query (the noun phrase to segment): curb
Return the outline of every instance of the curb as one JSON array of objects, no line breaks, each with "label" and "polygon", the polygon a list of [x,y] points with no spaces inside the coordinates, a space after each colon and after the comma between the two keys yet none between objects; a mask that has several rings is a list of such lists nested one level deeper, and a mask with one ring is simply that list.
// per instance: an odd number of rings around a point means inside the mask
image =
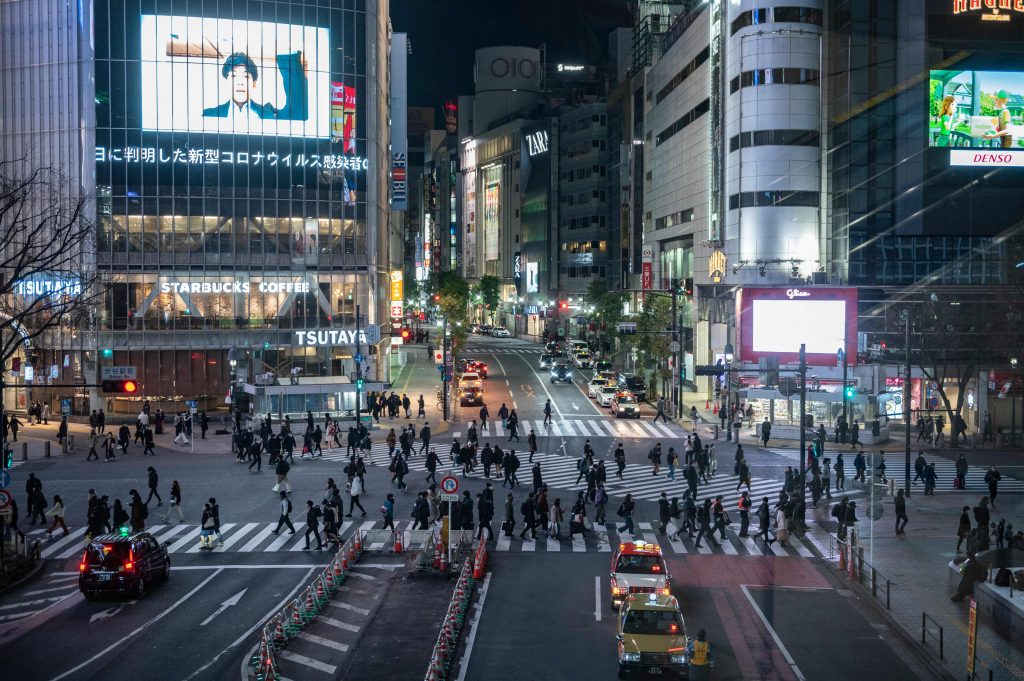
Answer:
[{"label": "curb", "polygon": [[0,597],[20,587],[26,583],[36,578],[42,570],[46,563],[42,558],[38,558],[34,567],[26,574],[13,583],[8,585],[2,589],[0,589]]}]

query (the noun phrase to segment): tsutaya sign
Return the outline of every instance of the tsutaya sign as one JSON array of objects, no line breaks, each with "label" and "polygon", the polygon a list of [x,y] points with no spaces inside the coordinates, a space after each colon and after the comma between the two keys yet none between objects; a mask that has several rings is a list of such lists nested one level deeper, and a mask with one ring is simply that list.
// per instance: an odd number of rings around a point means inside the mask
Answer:
[{"label": "tsutaya sign", "polygon": [[991,10],[991,14],[981,14],[982,20],[1009,21],[1011,15],[999,14],[1003,10],[1024,14],[1024,0],[953,0],[953,14],[959,14],[976,10]]},{"label": "tsutaya sign", "polygon": [[358,336],[359,343],[370,344],[376,344],[380,339],[379,327],[371,326],[365,329],[356,330],[340,329],[327,329],[294,331],[295,345],[317,347],[321,346],[354,345]]},{"label": "tsutaya sign", "polygon": [[[252,288],[250,281],[239,280],[217,281],[199,281],[176,280],[161,282],[160,289],[162,293],[178,293],[183,294],[198,293],[249,293]],[[261,281],[256,284],[255,289],[262,293],[311,293],[310,281],[303,279],[292,279],[280,281]]]}]

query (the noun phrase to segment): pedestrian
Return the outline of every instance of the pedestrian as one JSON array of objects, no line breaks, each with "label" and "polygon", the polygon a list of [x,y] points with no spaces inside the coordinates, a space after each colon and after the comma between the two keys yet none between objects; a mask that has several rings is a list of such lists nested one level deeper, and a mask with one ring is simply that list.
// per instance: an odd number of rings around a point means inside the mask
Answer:
[{"label": "pedestrian", "polygon": [[141,496],[136,490],[132,489],[129,493],[131,499],[130,504],[130,525],[133,533],[142,532],[145,528],[145,522],[148,517],[148,506],[142,501]]},{"label": "pedestrian", "polygon": [[831,470],[832,470],[830,458],[825,458],[822,467],[822,488],[827,499],[832,499],[831,490]]},{"label": "pedestrian", "polygon": [[737,463],[738,477],[738,482],[736,487],[736,491],[739,491],[740,487],[745,484],[747,487],[748,493],[751,489],[751,477],[749,467],[744,459],[742,459]]},{"label": "pedestrian", "polygon": [[651,449],[648,454],[648,458],[653,466],[652,475],[657,476],[659,472],[661,463],[661,443],[657,442]]},{"label": "pedestrian", "polygon": [[548,398],[543,409],[544,415],[543,425],[547,425],[552,423],[552,407],[551,400]]},{"label": "pedestrian", "polygon": [[421,444],[419,452],[422,455],[425,451],[429,451],[431,436],[432,432],[429,423],[425,422],[419,433]]},{"label": "pedestrian", "polygon": [[656,415],[653,420],[653,423],[657,424],[658,418],[662,419],[664,423],[668,422],[667,416],[665,414],[665,407],[666,405],[664,397],[659,397],[657,403],[657,411]]},{"label": "pedestrian", "polygon": [[274,492],[290,492],[291,490],[290,484],[288,480],[288,473],[290,470],[290,466],[283,457],[277,462],[275,469],[276,479],[276,483],[272,490]]},{"label": "pedestrian", "polygon": [[114,454],[115,442],[115,438],[113,433],[109,431],[104,438],[103,442],[104,452],[105,450],[104,458],[105,462],[110,462],[116,459]]},{"label": "pedestrian", "polygon": [[789,519],[786,515],[786,509],[788,504],[786,508],[780,506],[776,511],[775,517],[776,527],[776,539],[780,544],[780,546],[788,546],[787,542],[790,534],[789,523]]},{"label": "pedestrian", "polygon": [[57,436],[58,444],[63,445],[64,441],[68,435],[68,423],[67,416],[63,416],[61,422],[58,427]]},{"label": "pedestrian", "polygon": [[26,496],[26,510],[30,519],[29,524],[35,524],[36,514],[43,516],[44,508],[37,511],[35,501],[35,495],[42,492],[42,483],[40,479],[36,477],[34,473],[29,473],[25,486]]},{"label": "pedestrian", "polygon": [[217,544],[222,545],[221,522],[219,510],[219,506],[215,498],[211,497],[208,501],[211,509],[214,520],[214,532]]},{"label": "pedestrian", "polygon": [[363,476],[358,474],[353,477],[349,486],[350,502],[349,511],[344,517],[351,517],[355,507],[359,507],[364,518],[367,514],[360,502],[360,497],[364,489]]},{"label": "pedestrian", "polygon": [[[533,463],[533,458],[537,450],[537,437],[535,431],[531,429],[527,439],[528,444],[529,454],[529,463]],[[504,419],[503,421],[503,428],[504,426]]]},{"label": "pedestrian", "polygon": [[419,492],[410,516],[414,519],[413,529],[429,529],[430,509],[427,499],[427,492]]},{"label": "pedestrian", "polygon": [[483,493],[477,493],[477,511],[479,527],[476,537],[479,540],[483,539],[483,533],[486,528],[487,532],[487,541],[493,540],[493,531],[491,524],[494,512],[494,506],[493,502],[488,496]]},{"label": "pedestrian", "polygon": [[148,507],[148,504],[154,496],[158,499],[158,506],[162,506],[162,499],[157,490],[159,477],[154,467],[150,466],[147,468],[148,474],[147,478],[148,480],[149,494],[145,502]]},{"label": "pedestrian", "polygon": [[663,534],[667,534],[667,528],[671,518],[671,509],[669,501],[667,497],[667,493],[662,491],[657,501],[658,505],[659,513],[660,532]]},{"label": "pedestrian", "polygon": [[845,490],[845,471],[843,458],[843,454],[841,452],[837,454],[835,464],[833,468],[836,479],[835,491]]},{"label": "pedestrian", "polygon": [[626,465],[625,454],[622,442],[619,442],[614,452],[614,459],[617,468],[616,475],[619,480],[623,480],[623,475]]},{"label": "pedestrian", "polygon": [[957,542],[955,551],[959,554],[963,541],[968,538],[972,530],[970,516],[969,514],[970,508],[969,506],[963,506],[957,529]]},{"label": "pedestrian", "polygon": [[417,418],[425,418],[425,400],[423,394],[420,394],[417,401]]},{"label": "pedestrian", "polygon": [[498,412],[498,416],[501,420],[502,424],[502,428],[504,431],[507,427],[508,418],[510,413],[507,405],[503,402],[500,407]]},{"label": "pedestrian", "polygon": [[997,507],[995,501],[998,494],[998,484],[1001,479],[1001,475],[994,465],[991,465],[989,469],[986,473],[984,479],[989,491],[989,498],[993,509]]},{"label": "pedestrian", "polygon": [[516,441],[520,440],[518,433],[518,428],[519,418],[516,409],[512,409],[509,415],[508,423],[509,435],[508,441],[512,441],[513,437]]},{"label": "pedestrian", "polygon": [[669,471],[667,475],[668,479],[675,481],[675,473],[678,462],[678,456],[673,447],[670,447],[667,456],[667,462]]},{"label": "pedestrian", "polygon": [[505,507],[505,519],[502,525],[502,529],[505,536],[511,538],[514,534],[515,523],[514,504],[514,498],[512,493],[508,493],[506,498]]},{"label": "pedestrian", "polygon": [[899,488],[894,498],[895,514],[896,521],[895,528],[896,535],[901,535],[905,534],[905,527],[908,522],[908,518],[906,510],[906,499],[903,488]]},{"label": "pedestrian", "polygon": [[90,447],[87,456],[86,461],[94,460],[99,460],[99,456],[97,451],[97,447],[99,444],[99,436],[93,431],[90,435]]},{"label": "pedestrian", "polygon": [[595,510],[595,524],[599,523],[602,524],[606,523],[605,517],[607,504],[609,497],[602,483],[598,483],[596,489],[594,498]]},{"label": "pedestrian", "polygon": [[123,455],[126,455],[131,435],[130,430],[126,422],[123,422],[118,431],[117,441]]},{"label": "pedestrian", "polygon": [[47,535],[52,536],[53,532],[58,526],[62,528],[64,536],[68,536],[69,530],[65,522],[65,507],[60,495],[53,496],[53,506],[45,512],[45,516],[52,516],[52,521],[47,530]]},{"label": "pedestrian", "polygon": [[214,542],[216,522],[211,505],[205,502],[201,517],[200,528],[200,539],[199,550],[212,550],[214,547]]},{"label": "pedestrian", "polygon": [[719,532],[723,543],[726,539],[725,532],[726,525],[730,523],[729,517],[724,507],[722,495],[717,495],[712,505],[712,514],[714,521],[714,525],[711,534],[712,539],[715,532]]},{"label": "pedestrian", "polygon": [[178,480],[173,480],[169,495],[169,507],[163,519],[165,523],[168,522],[169,518],[172,513],[176,512],[180,521],[185,523],[185,519],[181,507],[181,489]]},{"label": "pedestrian", "polygon": [[634,529],[632,516],[635,508],[635,504],[631,494],[627,493],[616,514],[623,518],[623,525],[616,530],[621,534],[627,532],[632,535],[634,534]]},{"label": "pedestrian", "polygon": [[150,427],[145,427],[143,433],[143,440],[144,448],[143,455],[155,456],[153,431]]},{"label": "pedestrian", "polygon": [[854,482],[860,481],[862,484],[866,484],[865,476],[866,468],[866,464],[863,450],[859,450],[854,460],[855,473]]},{"label": "pedestrian", "polygon": [[979,582],[985,582],[988,578],[988,567],[979,561],[974,553],[969,551],[967,560],[960,565],[961,580],[956,593],[950,600],[954,602],[962,602],[967,595],[973,595],[973,589],[975,584]]},{"label": "pedestrian", "polygon": [[770,436],[771,430],[771,424],[766,416],[761,426],[761,434],[762,446],[767,447]]},{"label": "pedestrian", "polygon": [[686,647],[686,658],[689,662],[687,678],[691,681],[708,681],[711,677],[711,670],[715,664],[710,644],[707,640],[705,628],[700,628],[697,633],[696,638],[688,640]]},{"label": "pedestrian", "polygon": [[427,493],[427,501],[430,511],[430,524],[440,523],[442,515],[441,512],[441,506],[436,487],[434,484],[429,486]]},{"label": "pedestrian", "polygon": [[977,506],[973,510],[974,519],[976,524],[976,528],[977,550],[980,552],[988,549],[988,534],[987,529],[991,520],[988,501],[988,497],[983,497]]},{"label": "pedestrian", "polygon": [[280,510],[279,521],[276,528],[271,533],[278,534],[283,526],[287,526],[290,534],[295,534],[295,530],[290,519],[290,514],[292,511],[292,504],[286,491],[280,491]]},{"label": "pedestrian", "polygon": [[556,498],[553,503],[550,509],[550,518],[548,526],[548,536],[561,541],[560,530],[561,524],[564,519],[564,512],[561,506],[560,498]]},{"label": "pedestrian", "polygon": [[430,449],[427,455],[426,462],[426,467],[428,474],[424,481],[437,484],[436,475],[437,466],[441,462],[439,457],[434,449]]},{"label": "pedestrian", "polygon": [[712,501],[706,497],[703,503],[697,510],[697,520],[699,527],[695,542],[696,548],[701,546],[700,539],[707,535],[708,541],[717,545],[719,543],[714,540],[711,528],[712,516]]},{"label": "pedestrian", "polygon": [[254,437],[251,445],[249,448],[249,452],[250,464],[247,470],[252,471],[253,467],[256,466],[256,472],[260,474],[262,467],[262,444],[259,437]]},{"label": "pedestrian", "polygon": [[489,430],[488,423],[488,419],[490,415],[486,404],[481,406],[479,412],[479,416],[481,423],[481,430]]},{"label": "pedestrian", "polygon": [[749,513],[753,503],[749,497],[749,492],[743,491],[738,502],[738,508],[740,516],[740,531],[738,537],[743,538],[748,537],[749,519]]},{"label": "pedestrian", "polygon": [[536,530],[537,520],[536,516],[535,495],[531,492],[526,500],[521,504],[520,509],[524,522],[524,528],[520,535],[520,540],[525,540],[527,532],[530,532],[532,540],[536,541]]},{"label": "pedestrian", "polygon": [[112,528],[117,529],[124,527],[129,524],[130,520],[129,514],[124,508],[120,499],[115,499],[112,509]]},{"label": "pedestrian", "polygon": [[691,497],[695,503],[696,502],[697,496],[697,491],[699,479],[699,475],[693,462],[684,469],[684,477],[687,483],[687,496]]},{"label": "pedestrian", "polygon": [[851,443],[851,448],[855,448],[860,446],[859,436],[860,430],[860,426],[855,418],[850,429]]}]

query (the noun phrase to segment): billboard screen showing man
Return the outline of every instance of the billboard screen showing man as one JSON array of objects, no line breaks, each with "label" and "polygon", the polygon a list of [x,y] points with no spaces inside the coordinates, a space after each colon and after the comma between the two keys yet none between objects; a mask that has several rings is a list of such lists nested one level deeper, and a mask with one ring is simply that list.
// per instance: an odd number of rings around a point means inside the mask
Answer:
[{"label": "billboard screen showing man", "polygon": [[240,20],[158,15],[141,15],[141,66],[142,126],[144,130],[182,132],[203,132],[320,138],[330,137],[330,114],[329,31],[325,28]]}]

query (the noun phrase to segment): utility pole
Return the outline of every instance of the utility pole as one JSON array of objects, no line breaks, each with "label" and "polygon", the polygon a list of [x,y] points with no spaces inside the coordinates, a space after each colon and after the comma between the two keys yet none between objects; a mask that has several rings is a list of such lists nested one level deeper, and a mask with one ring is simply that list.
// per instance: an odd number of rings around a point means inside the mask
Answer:
[{"label": "utility pole", "polygon": [[844,338],[844,347],[840,348],[838,353],[842,368],[842,415],[843,421],[849,424],[848,420],[847,395],[848,371],[848,359],[845,346],[846,342]]},{"label": "utility pole", "polygon": [[443,324],[442,351],[443,355],[442,392],[442,398],[443,420],[447,422],[449,418],[450,373],[448,373],[451,348],[451,340],[448,333],[448,325],[447,316],[442,316]]},{"label": "utility pole", "polygon": [[671,358],[672,372],[672,409],[674,417],[678,417],[681,394],[681,385],[679,361],[680,340],[678,310],[678,288],[681,283],[678,279],[671,282],[672,333]]},{"label": "utility pole", "polygon": [[805,508],[806,470],[806,378],[807,371],[806,356],[806,344],[801,344],[799,354],[800,394],[800,451],[799,455],[800,463],[800,473],[799,477],[800,493],[801,524],[803,524]]},{"label": "utility pole", "polygon": [[355,342],[356,394],[355,417],[357,430],[361,422],[361,417],[360,413],[361,403],[362,367],[362,362],[360,338],[360,315],[361,307],[358,303],[355,308],[356,312],[356,318],[355,322],[356,330]]},{"label": "utility pole", "polygon": [[907,498],[911,493],[911,421],[912,417],[911,408],[911,338],[910,334],[911,328],[909,311],[904,310],[903,315],[905,326],[905,354],[906,374],[904,378],[904,409],[903,407],[905,426],[905,477],[904,488]]}]

